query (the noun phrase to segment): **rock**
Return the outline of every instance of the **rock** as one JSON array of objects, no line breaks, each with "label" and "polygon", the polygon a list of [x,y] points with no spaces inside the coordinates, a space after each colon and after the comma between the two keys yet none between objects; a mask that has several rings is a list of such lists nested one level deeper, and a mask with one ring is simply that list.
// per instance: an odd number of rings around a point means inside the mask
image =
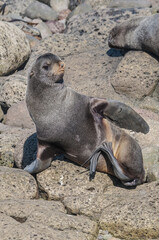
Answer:
[{"label": "rock", "polygon": [[[23,1],[15,0],[9,0],[9,2],[5,1],[6,5],[7,3],[7,9],[8,7],[7,12],[10,14],[5,15],[6,16],[9,16],[7,15],[11,14],[15,16],[18,15],[20,16],[21,14],[22,16],[26,8],[33,0],[24,0],[26,1],[22,0]],[[2,16],[5,16],[3,14]],[[6,14],[6,10],[5,13]],[[3,2],[4,4],[4,1]]]},{"label": "rock", "polygon": [[69,240],[67,239],[74,240],[74,239],[81,240],[92,240],[96,239],[97,232],[98,230],[97,223],[84,216],[74,216],[67,214],[64,208],[62,203],[53,201],[35,200],[8,200],[4,201],[0,201],[0,238],[2,235],[4,240],[13,239],[23,240],[24,239],[30,239],[34,240],[41,239],[49,240],[51,239],[62,240],[60,239]]},{"label": "rock", "polygon": [[[103,203],[106,206],[109,202],[109,207],[105,208],[103,211],[99,221],[100,226],[103,230],[105,229],[109,231],[115,237],[127,239],[154,239],[158,238],[159,234],[159,227],[158,223],[159,219],[159,214],[157,210],[159,206],[159,198],[158,196],[159,182],[152,182],[154,183],[146,184],[142,185],[133,190],[129,191],[125,189],[118,189],[113,195],[113,197],[110,201],[110,197],[107,194],[110,194],[110,192],[106,194]],[[124,191],[127,197],[124,196]]]},{"label": "rock", "polygon": [[68,9],[61,11],[58,16],[58,19],[61,20],[66,19],[71,12],[69,9]]},{"label": "rock", "polygon": [[84,3],[86,2],[83,3],[79,5],[69,14],[68,18],[70,18],[76,15],[80,15],[86,13],[87,13],[93,10],[90,4],[88,3]]},{"label": "rock", "polygon": [[147,0],[139,0],[141,1],[135,0],[111,0],[107,7],[112,8],[143,8],[150,7],[152,6],[151,1]]},{"label": "rock", "polygon": [[5,77],[5,80],[2,85],[0,89],[0,94],[3,102],[7,103],[8,106],[14,105],[13,104],[18,102],[24,100],[25,96],[26,88],[27,77],[19,74],[14,74],[8,77]]},{"label": "rock", "polygon": [[148,16],[152,15],[150,9],[118,9],[100,8],[102,9],[95,10],[85,14],[79,16],[77,15],[72,18],[68,20],[67,27],[67,33],[75,34],[77,38],[77,36],[88,35],[92,37],[97,40],[100,39],[100,42],[103,42],[103,48],[107,42],[107,38],[111,29],[116,26],[117,23],[121,23],[130,18],[140,16]]},{"label": "rock", "polygon": [[142,152],[143,152],[144,166],[146,169],[150,169],[155,163],[159,162],[159,147],[155,146],[150,146],[145,148],[144,148]]},{"label": "rock", "polygon": [[4,118],[4,114],[0,105],[0,122],[2,122]]},{"label": "rock", "polygon": [[31,50],[33,50],[39,43],[39,39],[38,39],[35,37],[31,35],[27,34],[26,35],[26,36],[29,42]]},{"label": "rock", "polygon": [[[0,126],[0,166],[14,167],[15,156],[14,153],[15,153],[15,149],[19,141],[22,137],[22,136],[26,136],[26,134],[31,135],[34,131],[35,133],[35,129],[23,129],[9,126],[2,124]],[[23,153],[23,149],[22,147],[22,151]]]},{"label": "rock", "polygon": [[[134,98],[135,99],[141,99],[146,96],[148,96],[152,94],[159,80],[158,64],[157,60],[146,53],[137,51],[137,52],[133,51],[129,51],[122,60],[119,64],[117,69],[111,80],[111,82],[114,88],[117,93],[126,95]],[[151,66],[151,68],[148,67]]]},{"label": "rock", "polygon": [[49,21],[45,24],[47,24],[47,26],[51,32],[51,34],[54,33],[59,33],[64,32],[65,27],[65,23],[64,23],[60,21]]},{"label": "rock", "polygon": [[[44,4],[37,1],[32,2],[27,8],[26,7],[25,14],[26,16],[32,19],[37,18],[39,18],[46,21],[49,20],[53,20],[57,19],[58,16],[56,12],[48,6]],[[37,10],[38,8],[38,12]]]},{"label": "rock", "polygon": [[108,5],[110,2],[110,0],[89,0],[89,2],[93,8],[93,9],[97,9],[98,7],[102,7],[103,5],[104,8],[108,7]]},{"label": "rock", "polygon": [[69,0],[50,0],[50,5],[54,11],[55,10],[57,12],[59,12],[63,10],[68,9],[69,4]]},{"label": "rock", "polygon": [[[152,166],[148,169],[147,176],[147,182],[151,182],[154,181],[159,180],[159,159],[158,162],[157,162]],[[158,152],[158,156],[159,158],[159,154]]]},{"label": "rock", "polygon": [[[69,162],[58,160],[54,160],[52,163],[51,167],[42,172],[37,174],[37,180],[40,187],[47,195],[49,200],[62,200],[66,198],[64,197],[71,197],[77,198],[82,195],[82,196],[86,195],[90,197],[91,199],[91,195],[93,195],[103,193],[104,189],[105,189],[110,185],[112,185],[112,181],[110,179],[107,174],[103,174],[97,172],[94,180],[90,182],[89,179],[89,173],[86,169]],[[74,214],[78,214],[78,212],[74,212]],[[68,210],[69,212],[69,207]]]},{"label": "rock", "polygon": [[36,27],[40,32],[40,34],[43,39],[48,37],[52,35],[52,33],[46,23],[42,22],[43,23],[39,23]]},{"label": "rock", "polygon": [[26,23],[22,21],[16,21],[12,23],[17,26],[19,28],[24,32],[27,34],[29,34],[33,36],[37,36],[36,37],[40,36],[40,32],[37,28]]},{"label": "rock", "polygon": [[[144,98],[139,104],[140,107],[144,109],[150,110],[155,113],[159,113],[159,101],[152,97],[152,96],[148,96]],[[154,96],[154,92],[152,95]]]},{"label": "rock", "polygon": [[32,175],[24,171],[19,169],[15,169],[6,167],[0,167],[0,181],[1,191],[0,200],[11,199],[31,199],[36,198],[38,193],[37,190],[37,185],[35,180]]},{"label": "rock", "polygon": [[7,118],[6,116],[5,124],[12,126],[14,126],[24,128],[33,128],[34,126],[34,124],[31,118],[27,109],[27,107],[25,101],[22,101],[16,104],[13,104],[9,109],[7,113]]},{"label": "rock", "polygon": [[1,31],[0,40],[1,51],[0,54],[0,62],[1,66],[0,71],[0,76],[8,74],[13,71],[17,70],[28,58],[30,54],[30,48],[28,40],[26,38],[25,34],[18,28],[12,24],[10,23],[0,21],[0,33]]}]

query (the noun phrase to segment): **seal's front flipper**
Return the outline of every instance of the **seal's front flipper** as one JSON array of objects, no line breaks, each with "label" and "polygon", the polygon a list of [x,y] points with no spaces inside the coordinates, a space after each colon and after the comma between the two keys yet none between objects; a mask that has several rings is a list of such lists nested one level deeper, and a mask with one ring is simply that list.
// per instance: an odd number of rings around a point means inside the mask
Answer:
[{"label": "seal's front flipper", "polygon": [[46,169],[50,166],[52,159],[53,158],[46,159],[48,160],[42,161],[43,160],[36,158],[38,159],[36,159],[30,164],[25,167],[25,168],[23,169],[31,174],[38,173]]},{"label": "seal's front flipper", "polygon": [[149,127],[145,120],[136,112],[130,107],[127,105],[118,101],[112,100],[107,101],[106,99],[90,98],[91,109],[96,113],[100,114],[101,116],[110,120],[119,127],[124,128],[135,131],[136,132],[140,132],[145,133],[145,134],[149,132]]},{"label": "seal's front flipper", "polygon": [[38,140],[37,155],[35,160],[30,164],[25,167],[24,170],[32,174],[40,172],[48,168],[51,164],[51,162],[54,156],[54,154],[58,152],[57,148],[52,145],[48,143],[43,142]]}]

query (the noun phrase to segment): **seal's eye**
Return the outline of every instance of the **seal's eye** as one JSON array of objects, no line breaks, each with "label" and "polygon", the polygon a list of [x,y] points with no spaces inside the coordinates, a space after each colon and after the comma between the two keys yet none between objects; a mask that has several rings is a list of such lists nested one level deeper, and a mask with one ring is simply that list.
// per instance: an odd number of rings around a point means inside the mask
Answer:
[{"label": "seal's eye", "polygon": [[41,67],[46,70],[47,72],[49,68],[50,67],[46,64]]}]

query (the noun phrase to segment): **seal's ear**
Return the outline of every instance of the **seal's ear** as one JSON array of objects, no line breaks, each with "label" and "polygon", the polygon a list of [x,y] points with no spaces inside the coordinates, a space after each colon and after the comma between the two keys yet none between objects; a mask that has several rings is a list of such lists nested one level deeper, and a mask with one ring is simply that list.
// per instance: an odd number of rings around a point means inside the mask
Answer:
[{"label": "seal's ear", "polygon": [[99,114],[104,118],[106,118],[113,122],[115,124],[122,128],[123,128],[135,131],[136,132],[141,132],[145,134],[149,132],[149,127],[145,120],[136,112],[130,107],[127,105],[118,101],[112,100],[101,99],[91,98],[90,100],[91,108],[93,111]]}]

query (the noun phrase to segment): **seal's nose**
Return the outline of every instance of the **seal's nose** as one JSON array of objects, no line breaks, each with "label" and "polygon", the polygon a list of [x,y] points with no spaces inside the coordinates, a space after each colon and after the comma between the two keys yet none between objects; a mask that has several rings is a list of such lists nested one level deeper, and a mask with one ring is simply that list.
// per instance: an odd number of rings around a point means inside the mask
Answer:
[{"label": "seal's nose", "polygon": [[64,70],[65,66],[64,62],[60,62],[59,64],[61,69],[62,67]]}]

